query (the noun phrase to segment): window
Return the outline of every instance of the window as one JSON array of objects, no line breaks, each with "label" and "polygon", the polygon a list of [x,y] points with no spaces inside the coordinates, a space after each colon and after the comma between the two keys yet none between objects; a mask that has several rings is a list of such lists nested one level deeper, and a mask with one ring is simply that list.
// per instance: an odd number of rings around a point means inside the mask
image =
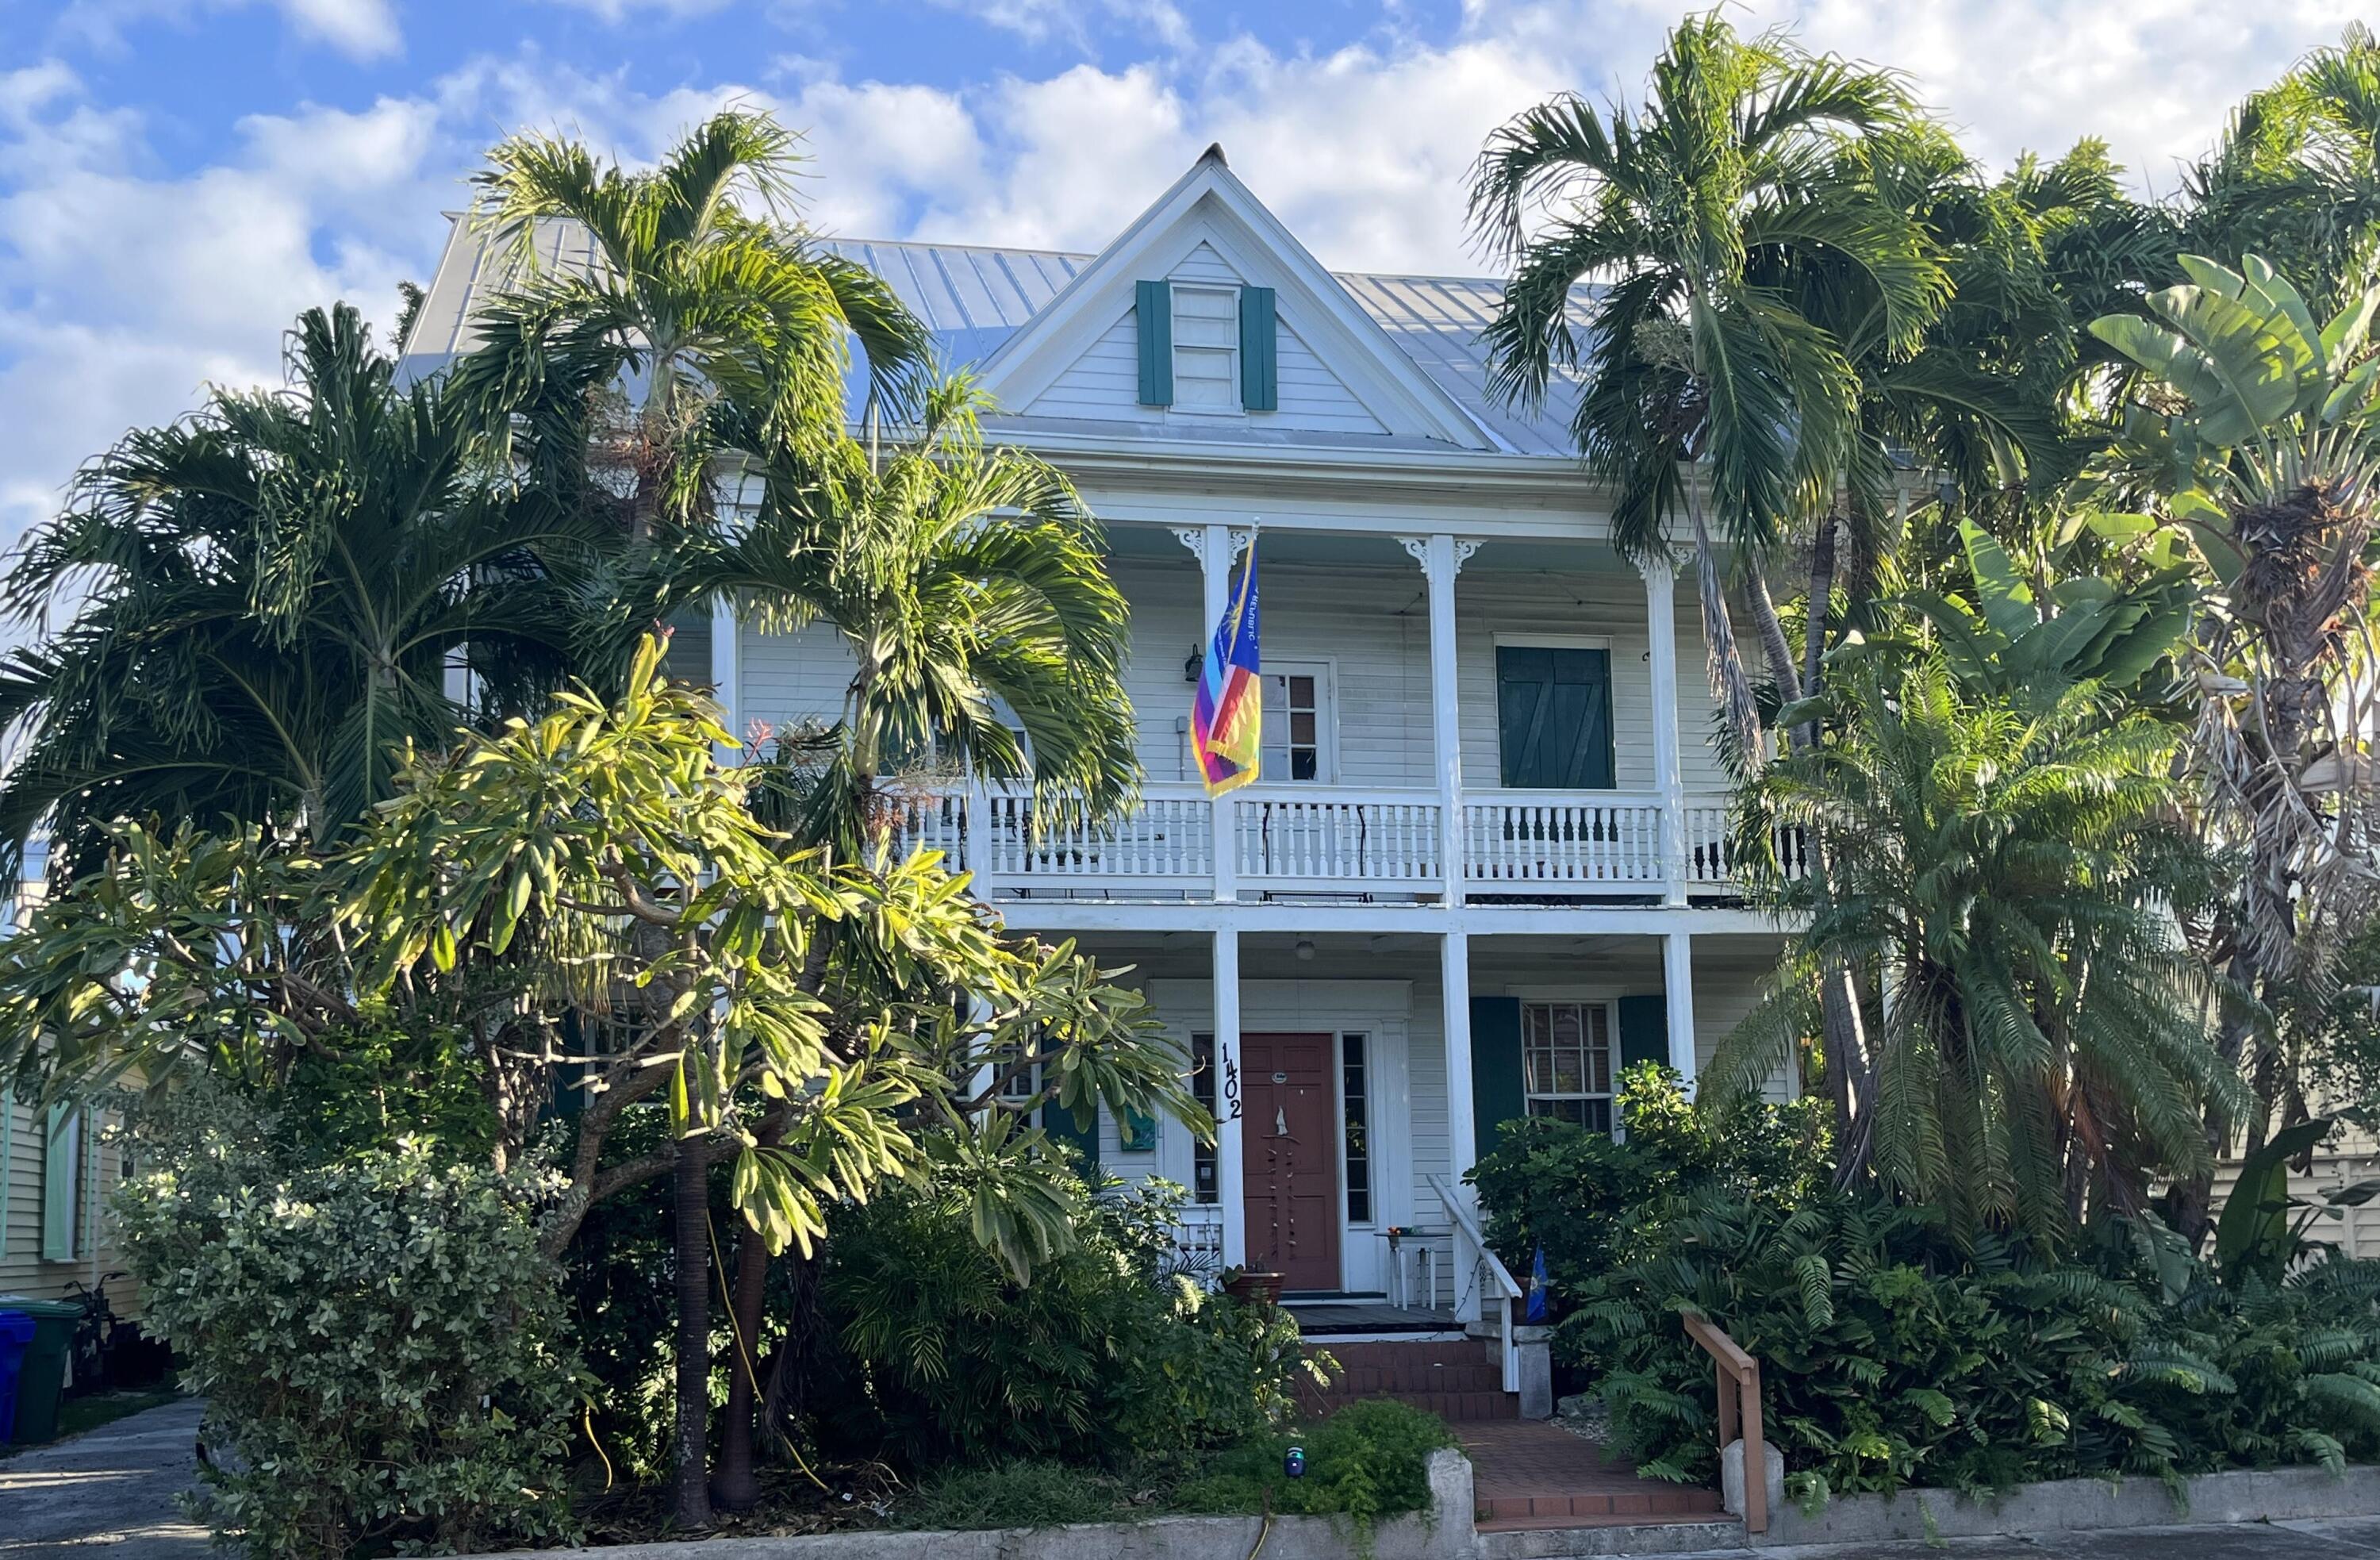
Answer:
[{"label": "window", "polygon": [[1501,784],[1510,789],[1610,789],[1615,784],[1610,708],[1609,649],[1571,646],[1500,644],[1497,648],[1497,688]]},{"label": "window", "polygon": [[[1214,1037],[1211,1033],[1194,1033],[1191,1038],[1191,1092],[1211,1119],[1220,1120],[1216,1082],[1216,1059]],[[1212,1205],[1220,1202],[1219,1165],[1216,1144],[1194,1140],[1192,1200],[1196,1204]]]},{"label": "window", "polygon": [[1263,748],[1260,778],[1267,782],[1327,782],[1331,778],[1328,737],[1330,729],[1330,669],[1326,664],[1283,664],[1262,676],[1263,719]]},{"label": "window", "polygon": [[1367,1036],[1348,1032],[1342,1037],[1343,1150],[1346,1215],[1349,1224],[1369,1223],[1372,1217],[1368,1138]]},{"label": "window", "polygon": [[1560,1118],[1608,1134],[1612,1128],[1612,1015],[1606,1003],[1524,1002],[1522,1006],[1525,1106],[1528,1115]]},{"label": "window", "polygon": [[1172,327],[1173,405],[1177,409],[1213,412],[1239,412],[1243,407],[1238,377],[1239,289],[1175,284],[1172,286]]}]

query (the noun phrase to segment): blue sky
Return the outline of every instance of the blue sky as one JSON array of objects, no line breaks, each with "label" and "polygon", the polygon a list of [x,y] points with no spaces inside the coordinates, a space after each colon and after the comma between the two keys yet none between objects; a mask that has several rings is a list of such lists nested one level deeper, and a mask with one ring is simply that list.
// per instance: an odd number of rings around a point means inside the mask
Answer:
[{"label": "blue sky", "polygon": [[[400,278],[426,280],[478,154],[509,128],[563,127],[637,160],[721,101],[761,104],[811,135],[811,216],[838,233],[1097,248],[1217,138],[1241,175],[1328,263],[1348,269],[1475,271],[1461,225],[1462,175],[1487,129],[1557,88],[1635,94],[1677,0],[1261,0],[1213,6],[1181,0],[490,0],[431,5],[374,0],[0,0],[0,539],[50,508],[75,466],[130,427],[186,410],[205,384],[275,378],[281,331],[299,308],[346,297],[389,319]],[[2097,133],[2155,189],[2214,135],[2228,106],[2365,8],[2353,0],[2262,0],[2254,6],[2181,0],[1761,0],[1730,8],[1745,26],[1788,21],[1813,45],[1897,67],[1993,163]]]}]

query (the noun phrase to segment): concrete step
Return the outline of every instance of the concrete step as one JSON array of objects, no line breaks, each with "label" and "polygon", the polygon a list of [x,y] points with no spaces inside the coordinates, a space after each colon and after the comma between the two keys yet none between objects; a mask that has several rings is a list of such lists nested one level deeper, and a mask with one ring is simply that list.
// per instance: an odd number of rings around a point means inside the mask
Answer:
[{"label": "concrete step", "polygon": [[1481,1523],[1477,1532],[1477,1560],[1583,1560],[1586,1557],[1692,1554],[1747,1548],[1749,1541],[1742,1523],[1733,1517],[1661,1522],[1619,1517],[1601,1522],[1554,1527],[1493,1527]]}]

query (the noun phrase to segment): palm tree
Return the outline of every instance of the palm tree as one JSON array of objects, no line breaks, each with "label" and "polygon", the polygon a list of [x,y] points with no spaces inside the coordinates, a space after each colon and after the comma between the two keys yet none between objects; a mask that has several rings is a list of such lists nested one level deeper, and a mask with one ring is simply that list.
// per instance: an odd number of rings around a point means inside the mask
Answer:
[{"label": "palm tree", "polygon": [[[1526,111],[1492,135],[1475,167],[1469,206],[1475,227],[1513,271],[1488,332],[1495,392],[1525,404],[1541,398],[1556,369],[1579,369],[1586,382],[1571,430],[1590,471],[1612,488],[1614,543],[1636,557],[1662,553],[1666,520],[1682,509],[1694,538],[1711,677],[1739,753],[1758,753],[1760,719],[1734,643],[1705,499],[1735,553],[1778,687],[1791,695],[1797,674],[1758,568],[1791,529],[1828,499],[1846,458],[1860,388],[1845,350],[1778,285],[1780,267],[1822,259],[1852,269],[1876,300],[1882,341],[1907,349],[1941,299],[1944,277],[1908,215],[1879,198],[1855,149],[1860,137],[1910,127],[1917,115],[1893,75],[1805,53],[1775,32],[1747,40],[1715,14],[1687,19],[1670,34],[1643,108],[1600,110],[1571,94]],[[1583,327],[1572,323],[1572,290],[1582,281],[1602,281]]]},{"label": "palm tree", "polygon": [[2072,682],[2044,703],[1967,689],[1939,660],[1922,655],[1897,666],[1880,656],[1846,666],[1825,694],[1834,739],[1779,760],[1746,794],[1747,831],[1799,830],[1824,846],[1830,871],[1766,884],[1767,902],[1800,926],[1772,993],[1724,1043],[1708,1074],[1717,1091],[1755,1089],[1803,1033],[1807,979],[1829,966],[1862,971],[1874,1024],[1865,1091],[1875,1102],[1838,1150],[1844,1163],[1900,1198],[1943,1205],[1970,1234],[1992,1227],[2052,1241],[2089,1210],[2136,1210],[2151,1168],[2190,1175],[2208,1163],[2198,1112],[2239,1091],[2207,1041],[2204,973],[2173,928],[2168,906],[2188,909],[2210,876],[2196,843],[2175,820],[2177,725],[2109,700],[2094,681]]},{"label": "palm tree", "polygon": [[216,389],[198,414],[167,427],[137,431],[79,474],[65,511],[30,534],[6,585],[6,605],[20,624],[66,610],[64,627],[0,661],[0,713],[18,747],[0,790],[0,858],[13,873],[25,835],[46,818],[67,864],[102,847],[97,826],[119,818],[296,824],[325,844],[386,796],[405,742],[443,749],[470,713],[446,695],[449,663],[467,657],[484,709],[509,710],[565,675],[580,611],[577,580],[594,564],[604,535],[493,466],[473,424],[436,384],[396,389],[394,360],[375,347],[357,310],[305,312],[288,337],[288,387],[279,394]]},{"label": "palm tree", "polygon": [[[2190,283],[2148,295],[2151,315],[2102,316],[2090,329],[2136,365],[2142,396],[2125,408],[2125,440],[2104,476],[2121,491],[2145,494],[2190,528],[2216,585],[2200,643],[2209,696],[2190,754],[2212,831],[2246,850],[2230,968],[2238,987],[2267,1000],[2291,989],[2325,993],[2338,945],[2380,913],[2380,878],[2371,867],[2380,779],[2374,754],[2376,684],[2368,620],[2380,466],[2380,362],[2370,352],[2380,286],[2365,290],[2320,324],[2295,286],[2256,256],[2237,270],[2185,255]],[[2262,1107],[2249,1125],[2252,1148],[2285,1085],[2280,1048],[2267,1036],[2253,1065]],[[2242,1060],[2252,1015],[2235,1004],[2220,1042],[2228,1062]],[[2202,1233],[2204,1186],[2185,1205],[2186,1234]],[[2217,1143],[2228,1140],[2231,1117],[2208,1123]]]},{"label": "palm tree", "polygon": [[[581,142],[547,135],[517,134],[492,150],[472,219],[507,251],[516,275],[473,316],[480,344],[452,370],[457,393],[523,440],[523,460],[540,480],[597,506],[621,509],[633,540],[703,522],[715,457],[728,445],[718,411],[733,406],[737,424],[773,440],[814,446],[844,430],[851,343],[863,350],[870,396],[896,413],[907,408],[931,350],[931,335],[879,276],[822,249],[797,223],[792,195],[799,166],[798,138],[766,115],[727,109],[701,123],[648,173],[601,165]],[[540,264],[539,242],[564,225],[584,229],[594,248],[592,270]]]},{"label": "palm tree", "polygon": [[920,425],[890,447],[843,440],[816,452],[784,442],[770,445],[757,468],[760,502],[747,522],[686,543],[667,564],[651,613],[730,595],[768,632],[826,625],[850,648],[854,668],[821,781],[808,787],[807,839],[865,850],[892,826],[883,777],[928,759],[946,771],[965,766],[988,782],[1030,782],[1042,826],[1112,819],[1134,805],[1142,778],[1133,712],[1119,672],[1126,642],[1126,604],[1105,570],[1100,531],[1062,472],[1022,451],[981,443],[974,386],[960,379],[929,391]]},{"label": "palm tree", "polygon": [[2299,286],[2318,311],[2328,313],[2380,280],[2380,44],[2365,23],[2350,23],[2338,44],[2312,51],[2277,82],[2252,94],[2234,112],[2215,149],[2185,173],[2183,225],[2186,246],[2197,252],[2228,255],[2255,251]]}]

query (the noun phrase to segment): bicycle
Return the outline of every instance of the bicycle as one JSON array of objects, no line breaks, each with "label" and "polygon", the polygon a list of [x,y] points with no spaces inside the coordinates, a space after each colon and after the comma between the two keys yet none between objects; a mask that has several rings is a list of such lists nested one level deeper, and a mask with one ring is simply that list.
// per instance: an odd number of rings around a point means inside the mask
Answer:
[{"label": "bicycle", "polygon": [[105,1284],[129,1275],[124,1271],[105,1273],[90,1287],[75,1281],[68,1285],[69,1298],[82,1310],[77,1321],[70,1347],[73,1389],[78,1395],[101,1389],[107,1384],[109,1350],[118,1322],[106,1295]]}]

